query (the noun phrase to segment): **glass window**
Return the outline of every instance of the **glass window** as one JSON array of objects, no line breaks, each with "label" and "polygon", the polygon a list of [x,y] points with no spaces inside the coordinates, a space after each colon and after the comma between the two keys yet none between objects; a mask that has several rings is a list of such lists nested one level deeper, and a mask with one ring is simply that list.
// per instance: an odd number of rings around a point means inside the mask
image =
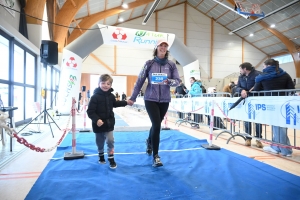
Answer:
[{"label": "glass window", "polygon": [[14,107],[18,107],[18,109],[14,111],[14,116],[15,122],[21,121],[24,120],[24,87],[20,86],[14,86],[13,101]]},{"label": "glass window", "polygon": [[288,54],[289,55],[285,55],[272,58],[276,60],[279,62],[279,64],[290,63],[288,62],[293,62],[293,58],[292,55]]},{"label": "glass window", "polygon": [[4,107],[10,106],[8,102],[9,102],[9,93],[8,95],[9,91],[9,85],[7,84],[0,84],[0,91],[1,99],[3,103]]},{"label": "glass window", "polygon": [[51,76],[52,78],[51,73],[51,67],[49,66],[47,66],[47,75],[46,79],[47,83],[47,89],[51,89]]},{"label": "glass window", "polygon": [[0,64],[1,68],[0,79],[7,80],[9,79],[9,40],[0,35],[0,56],[1,54]]},{"label": "glass window", "polygon": [[25,118],[27,119],[35,117],[34,101],[35,93],[35,89],[33,88],[26,87],[25,90],[26,90],[25,103]]},{"label": "glass window", "polygon": [[26,53],[26,84],[33,85],[35,85],[35,57],[27,52]]},{"label": "glass window", "polygon": [[14,45],[14,82],[24,83],[24,50],[19,47],[20,46]]},{"label": "glass window", "polygon": [[59,78],[60,74],[57,70],[56,72],[56,90],[59,90]]},{"label": "glass window", "polygon": [[45,88],[45,77],[46,79],[45,74],[45,67],[41,66],[41,88]]}]

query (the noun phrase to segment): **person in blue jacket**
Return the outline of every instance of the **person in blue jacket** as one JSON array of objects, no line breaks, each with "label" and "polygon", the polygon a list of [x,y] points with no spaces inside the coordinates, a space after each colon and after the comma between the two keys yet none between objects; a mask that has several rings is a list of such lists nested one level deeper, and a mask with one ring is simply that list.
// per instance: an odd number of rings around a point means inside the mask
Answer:
[{"label": "person in blue jacket", "polygon": [[153,53],[154,59],[148,60],[142,69],[139,75],[137,80],[132,94],[129,100],[128,100],[131,105],[135,102],[138,95],[146,79],[148,79],[148,84],[144,94],[145,107],[151,121],[152,125],[150,129],[148,138],[146,141],[146,153],[149,155],[153,155],[153,167],[159,167],[163,165],[158,154],[160,138],[161,123],[167,111],[171,100],[170,87],[175,87],[179,85],[179,80],[180,80],[176,64],[168,59],[169,52],[168,49],[169,45],[167,41],[162,40],[158,42],[155,48]]},{"label": "person in blue jacket", "polygon": [[[195,77],[190,77],[191,88],[190,90],[186,90],[187,93],[192,97],[201,97],[202,95],[202,84],[201,82],[196,80]],[[195,128],[199,128],[199,124],[203,119],[202,120],[202,115],[198,114],[194,114],[194,120],[195,124],[192,124],[192,127]],[[192,114],[188,113],[189,116]]]}]

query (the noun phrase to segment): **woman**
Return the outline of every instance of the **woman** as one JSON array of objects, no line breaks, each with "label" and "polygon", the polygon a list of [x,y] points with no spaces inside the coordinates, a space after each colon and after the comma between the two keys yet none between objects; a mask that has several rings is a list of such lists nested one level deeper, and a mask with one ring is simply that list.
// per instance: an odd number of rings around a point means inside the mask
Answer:
[{"label": "woman", "polygon": [[[264,62],[264,66],[263,73],[257,76],[255,80],[255,85],[253,91],[256,91],[267,90],[265,91],[274,90],[295,89],[292,79],[289,74],[282,70],[279,66],[279,62],[273,59],[269,59]],[[277,143],[289,145],[291,144],[287,135],[287,128],[276,126],[272,126],[272,141]],[[270,145],[272,146],[267,146],[262,149],[265,151],[275,153],[277,154],[280,153],[284,156],[290,157],[292,153],[292,148],[281,147],[276,145]],[[263,95],[270,96],[275,96],[275,95],[283,96],[286,94],[283,92],[278,94],[278,92],[267,92]]]},{"label": "woman", "polygon": [[156,167],[163,166],[163,165],[158,154],[160,138],[161,123],[168,109],[171,98],[170,91],[170,87],[176,87],[179,83],[179,76],[176,64],[168,59],[169,52],[168,49],[169,44],[165,41],[158,42],[153,54],[154,58],[153,60],[148,60],[141,71],[135,85],[134,90],[129,100],[129,104],[133,104],[135,102],[139,92],[141,89],[147,77],[148,80],[148,84],[144,94],[144,98],[146,110],[148,114],[152,124],[149,134],[148,138],[146,141],[147,146],[146,153],[149,155],[153,154],[153,166]]},{"label": "woman", "polygon": [[[190,80],[191,85],[191,89],[190,90],[186,90],[191,97],[198,97],[202,96],[202,84],[201,82],[196,80],[195,77],[191,77]],[[200,121],[203,121],[202,115],[198,114],[194,114],[194,120],[195,124],[192,124],[192,128],[199,128],[199,125]],[[188,113],[188,117],[189,116],[192,114]]]}]

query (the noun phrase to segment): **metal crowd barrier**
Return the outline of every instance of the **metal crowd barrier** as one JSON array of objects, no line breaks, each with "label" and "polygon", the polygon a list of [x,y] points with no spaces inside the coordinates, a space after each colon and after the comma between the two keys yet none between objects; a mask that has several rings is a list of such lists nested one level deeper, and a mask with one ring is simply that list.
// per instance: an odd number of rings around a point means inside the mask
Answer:
[{"label": "metal crowd barrier", "polygon": [[[285,112],[289,115],[289,121],[290,125],[281,125],[263,120],[258,122],[251,118],[248,120],[243,119],[240,111],[236,113],[233,118],[229,117],[230,113],[228,105],[232,105],[237,99],[241,98],[238,93],[232,95],[229,93],[220,92],[216,93],[205,93],[199,96],[179,95],[172,95],[172,100],[169,107],[168,116],[172,117],[176,119],[175,124],[179,126],[182,124],[189,124],[192,128],[197,129],[203,127],[209,127],[210,121],[210,113],[208,105],[214,99],[216,100],[215,113],[213,130],[216,131],[216,139],[221,135],[228,134],[227,144],[233,139],[240,137],[244,139],[251,138],[261,141],[266,144],[276,144],[280,146],[287,146],[295,149],[299,149],[300,143],[297,139],[297,135],[300,131],[300,89],[296,89],[294,90],[279,90],[251,92],[250,96],[240,103],[235,109],[243,110],[252,107],[248,114],[250,116],[251,114],[256,116],[259,111],[255,112],[259,108],[272,111],[272,109],[276,106],[268,105],[269,97],[273,99],[286,99],[286,102],[293,102],[293,103],[289,111],[288,104],[281,106],[285,108]],[[287,128],[288,136],[292,145],[288,145],[272,142],[273,134],[271,126],[279,126]],[[256,138],[255,133],[256,129],[255,126],[260,123],[261,125],[262,138]],[[140,98],[134,105],[138,107],[138,109],[144,109],[144,102],[143,98]],[[250,130],[246,134],[244,122],[252,122]],[[256,104],[248,106],[252,101]],[[259,113],[259,116],[263,116],[263,113]],[[278,98],[274,98],[274,96],[278,96]],[[278,116],[280,113],[276,113]],[[246,105],[244,105],[246,100]]]}]

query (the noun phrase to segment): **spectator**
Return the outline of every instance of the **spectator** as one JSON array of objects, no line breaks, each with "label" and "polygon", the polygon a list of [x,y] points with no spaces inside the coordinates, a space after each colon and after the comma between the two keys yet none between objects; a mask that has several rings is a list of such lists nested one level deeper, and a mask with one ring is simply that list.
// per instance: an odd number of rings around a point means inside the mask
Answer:
[{"label": "spectator", "polygon": [[[176,98],[181,98],[185,96],[186,94],[185,90],[187,89],[183,83],[181,79],[179,82],[179,86],[176,87],[175,92]],[[178,114],[179,119],[183,119],[183,113],[181,112],[177,112]]]},{"label": "spectator", "polygon": [[235,81],[230,83],[233,83],[230,85],[232,97],[238,96],[238,94],[236,90],[237,86],[237,84],[238,80]]},{"label": "spectator", "polygon": [[[231,85],[235,83],[234,82],[230,82],[229,84],[224,86],[222,91],[228,93],[232,94],[230,93],[232,93],[231,87],[232,89]],[[222,95],[225,97],[231,97],[227,94]]]},{"label": "spectator", "polygon": [[[251,63],[247,62],[243,63],[239,66],[240,70],[240,74],[237,85],[236,90],[241,96],[241,97],[245,98],[248,96],[248,92],[254,87],[255,83],[255,79],[261,72],[254,69],[254,68]],[[262,125],[257,123],[256,123],[255,127],[256,131],[255,137],[260,138],[262,138]],[[252,131],[252,126],[251,122],[244,122],[245,130],[247,134],[251,135]],[[251,142],[252,138],[246,136],[245,146],[251,146]],[[256,140],[256,145],[259,149],[263,147],[262,143],[258,140]],[[249,96],[251,95],[253,94],[249,94]]]},{"label": "spectator", "polygon": [[125,101],[127,96],[126,95],[123,91],[122,96],[122,101]]},{"label": "spectator", "polygon": [[[201,81],[198,81],[193,77],[190,78],[191,87],[190,91],[186,89],[186,93],[187,91],[189,96],[190,95],[192,97],[198,97],[202,96],[202,90],[201,85],[202,85]],[[203,121],[202,115],[198,114],[193,114],[194,116],[194,122],[195,122],[194,126],[191,127],[195,128],[199,128],[199,123]],[[188,113],[188,117],[189,116],[192,114]]]},{"label": "spectator", "polygon": [[118,92],[116,92],[115,95],[116,100],[119,101],[120,99],[120,94],[119,96]]},{"label": "spectator", "polygon": [[186,90],[187,89],[183,83],[181,79],[179,82],[179,86],[176,87],[175,91],[176,97],[181,96],[182,98],[185,94],[186,95],[185,89]]},{"label": "spectator", "polygon": [[[269,59],[264,62],[264,66],[263,73],[257,76],[255,80],[256,84],[253,90],[256,91],[261,91],[261,90],[265,91],[272,90],[295,89],[292,79],[288,73],[282,70],[279,66],[279,62],[273,59]],[[287,128],[283,127],[276,126],[272,126],[272,142],[278,143],[286,145],[291,145],[287,134]],[[281,147],[277,145],[272,144],[271,146],[267,146],[262,149],[265,151],[270,152],[278,154],[279,153],[284,156],[290,157],[292,154],[292,148]],[[268,92],[270,93],[265,93],[265,95],[274,96],[274,93]],[[284,93],[279,93],[279,96],[284,96]]]},{"label": "spectator", "polygon": [[152,125],[149,132],[149,135],[146,141],[146,153],[149,155],[153,155],[153,162],[152,167],[158,167],[163,166],[163,164],[158,153],[160,142],[160,137],[161,123],[168,109],[170,101],[171,103],[170,87],[175,87],[179,85],[179,77],[178,70],[175,63],[169,60],[168,57],[169,53],[168,48],[169,45],[167,41],[159,41],[156,46],[153,53],[154,59],[147,61],[140,73],[136,82],[133,93],[128,101],[131,106],[135,102],[139,92],[141,89],[146,79],[148,79],[148,84],[145,92],[144,99],[145,107],[151,121]]}]

